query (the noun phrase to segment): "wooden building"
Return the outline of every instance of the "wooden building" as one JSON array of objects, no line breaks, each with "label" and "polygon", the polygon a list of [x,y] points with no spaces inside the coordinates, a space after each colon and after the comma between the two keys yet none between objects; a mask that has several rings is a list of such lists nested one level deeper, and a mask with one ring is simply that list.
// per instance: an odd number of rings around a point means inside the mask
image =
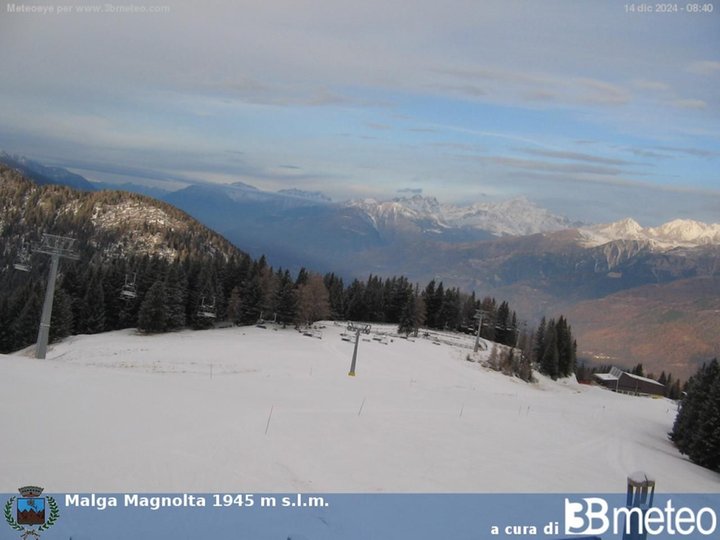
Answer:
[{"label": "wooden building", "polygon": [[665,393],[665,386],[657,381],[625,372],[614,366],[609,373],[598,373],[594,374],[595,380],[601,385],[613,391],[637,395],[654,395],[663,396]]}]

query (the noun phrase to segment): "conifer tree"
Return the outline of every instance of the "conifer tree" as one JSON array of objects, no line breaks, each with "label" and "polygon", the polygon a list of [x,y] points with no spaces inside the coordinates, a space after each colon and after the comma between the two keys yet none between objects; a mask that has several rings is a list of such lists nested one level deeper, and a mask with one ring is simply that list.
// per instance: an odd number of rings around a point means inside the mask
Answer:
[{"label": "conifer tree", "polygon": [[356,278],[350,285],[346,294],[347,299],[346,304],[346,318],[353,321],[366,321],[369,319],[368,314],[367,307],[364,301],[365,295],[365,284]]},{"label": "conifer tree", "polygon": [[417,335],[418,330],[424,321],[424,307],[423,300],[417,288],[414,292],[412,288],[405,292],[406,297],[400,318],[398,329],[398,333],[409,335],[413,334]]},{"label": "conifer tree", "polygon": [[491,341],[496,341],[497,304],[495,299],[491,297],[485,297],[481,303],[481,309],[484,313],[483,320],[483,325],[481,331],[481,337]]},{"label": "conifer tree", "polygon": [[277,321],[285,325],[292,323],[296,319],[297,311],[297,300],[295,288],[293,281],[290,275],[289,271],[285,270],[279,278],[279,282],[276,292],[276,305]]},{"label": "conifer tree", "polygon": [[403,315],[407,315],[406,304],[409,302],[414,302],[413,293],[413,288],[405,277],[394,277],[386,282],[386,288],[387,292],[386,296],[387,300],[384,311],[387,322],[398,323]]},{"label": "conifer tree", "polygon": [[367,282],[364,292],[364,301],[366,308],[368,321],[385,322],[385,313],[384,286],[381,277],[370,275]]},{"label": "conifer tree", "polygon": [[711,470],[720,471],[720,369],[708,382],[708,388],[706,398],[702,404],[696,431],[688,451],[688,455],[692,461]]},{"label": "conifer tree", "polygon": [[258,319],[262,311],[263,303],[263,292],[262,288],[261,277],[256,267],[248,278],[243,284],[241,290],[240,297],[239,320],[241,324],[254,324]]},{"label": "conifer tree", "polygon": [[543,357],[545,350],[545,335],[547,322],[545,317],[542,318],[536,331],[535,332],[535,338],[533,350],[533,355],[536,362],[540,363]]},{"label": "conifer tree", "polygon": [[12,351],[12,341],[10,328],[12,321],[10,314],[10,308],[8,296],[4,294],[0,296],[0,353],[7,353]]},{"label": "conifer tree", "polygon": [[91,272],[91,277],[83,298],[83,311],[81,315],[80,325],[83,333],[92,334],[103,332],[105,329],[105,300],[104,291],[102,283],[102,274],[99,269]]},{"label": "conifer tree", "polygon": [[335,320],[342,320],[345,316],[345,292],[342,278],[338,277],[333,273],[325,274],[324,281],[325,285],[328,290],[331,310],[331,317]]},{"label": "conifer tree", "polygon": [[551,319],[548,323],[545,331],[544,348],[543,355],[541,359],[541,372],[549,376],[554,379],[557,379],[559,374],[559,353],[555,319]]},{"label": "conifer tree", "polygon": [[138,328],[142,331],[151,333],[164,332],[167,330],[168,312],[166,301],[166,290],[164,281],[158,280],[150,287],[141,304],[138,316]]},{"label": "conifer tree", "polygon": [[230,295],[227,308],[227,319],[235,324],[239,324],[240,320],[241,297],[240,288],[239,286],[235,286],[230,292]]},{"label": "conifer tree", "polygon": [[165,282],[165,286],[167,313],[167,329],[176,329],[183,328],[186,324],[187,280],[182,269],[179,265],[173,265],[169,270]]},{"label": "conifer tree", "polygon": [[670,437],[682,453],[687,454],[693,462],[716,471],[720,471],[720,366],[716,358],[707,365],[703,365],[700,369],[688,382],[685,396],[682,401]]},{"label": "conifer tree", "polygon": [[50,342],[55,342],[72,334],[73,324],[72,302],[68,294],[61,287],[57,287],[55,290],[51,320],[51,324],[49,338]]},{"label": "conifer tree", "polygon": [[495,321],[496,328],[495,335],[496,341],[509,346],[512,342],[509,330],[510,322],[510,310],[507,301],[502,301],[496,312]]},{"label": "conifer tree", "polygon": [[113,330],[121,328],[121,324],[120,319],[125,302],[120,293],[125,281],[125,264],[124,260],[120,262],[115,262],[104,269],[101,281],[102,280],[104,307],[105,330]]},{"label": "conifer tree", "polygon": [[532,382],[533,378],[532,364],[529,356],[521,351],[520,358],[518,362],[518,365],[515,371],[518,376],[523,380],[527,382]]},{"label": "conifer tree", "polygon": [[576,365],[576,361],[575,357],[576,345],[572,339],[571,330],[564,316],[560,316],[555,327],[558,351],[558,375],[565,378],[574,372]]},{"label": "conifer tree", "polygon": [[307,270],[303,267],[299,270],[295,283],[296,286],[304,285],[307,281],[309,277],[309,274]]},{"label": "conifer tree", "polygon": [[444,291],[442,298],[438,323],[440,328],[452,330],[457,330],[460,325],[461,307],[460,291],[456,288],[449,288]]},{"label": "conifer tree", "polygon": [[27,346],[35,342],[37,337],[44,296],[42,293],[41,284],[29,285],[25,290],[25,294],[20,295],[17,299],[19,301],[16,305],[18,316],[14,318],[10,328],[12,345],[12,350],[16,350]]},{"label": "conifer tree", "polygon": [[680,399],[682,392],[680,380],[676,379],[669,387],[670,389],[668,395],[668,399],[678,400]]},{"label": "conifer tree", "polygon": [[424,289],[423,296],[426,308],[426,325],[432,328],[436,328],[439,309],[439,305],[437,301],[436,292],[436,283],[433,278]]},{"label": "conifer tree", "polygon": [[463,303],[461,311],[461,325],[466,328],[472,328],[475,324],[475,315],[478,308],[479,310],[479,304],[475,296],[475,292],[473,290],[470,295],[464,295],[463,299]]},{"label": "conifer tree", "polygon": [[493,343],[490,354],[488,358],[488,364],[495,370],[499,364],[499,356],[497,343]]}]

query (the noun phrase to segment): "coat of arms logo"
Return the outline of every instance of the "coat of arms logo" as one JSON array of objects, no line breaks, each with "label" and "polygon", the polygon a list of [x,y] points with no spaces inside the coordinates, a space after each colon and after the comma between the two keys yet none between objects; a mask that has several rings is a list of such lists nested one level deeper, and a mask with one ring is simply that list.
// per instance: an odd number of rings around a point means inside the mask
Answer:
[{"label": "coat of arms logo", "polygon": [[20,497],[14,496],[7,501],[4,508],[4,516],[9,526],[15,530],[24,533],[20,536],[24,540],[31,538],[40,539],[40,533],[48,529],[54,525],[59,516],[58,505],[52,496],[41,497],[44,488],[35,486],[26,486],[19,488]]}]

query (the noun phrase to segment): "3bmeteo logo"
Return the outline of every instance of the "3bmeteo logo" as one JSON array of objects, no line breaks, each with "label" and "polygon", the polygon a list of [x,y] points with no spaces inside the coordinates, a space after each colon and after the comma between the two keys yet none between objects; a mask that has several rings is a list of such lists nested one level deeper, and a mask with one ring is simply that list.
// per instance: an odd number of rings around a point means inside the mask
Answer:
[{"label": "3bmeteo logo", "polygon": [[686,536],[697,534],[708,536],[714,535],[717,529],[717,514],[712,508],[704,507],[698,510],[687,507],[676,508],[670,498],[664,507],[639,508],[631,507],[610,508],[606,500],[599,497],[590,497],[575,501],[565,498],[564,512],[565,535],[600,535],[610,532],[615,535],[620,532],[653,535],[665,534],[669,535]]}]

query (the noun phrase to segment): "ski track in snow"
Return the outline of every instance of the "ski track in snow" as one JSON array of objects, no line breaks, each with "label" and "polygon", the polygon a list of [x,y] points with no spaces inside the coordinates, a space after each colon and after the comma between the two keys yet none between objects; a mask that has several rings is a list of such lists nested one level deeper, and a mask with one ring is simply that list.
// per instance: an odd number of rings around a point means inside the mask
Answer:
[{"label": "ski track in snow", "polygon": [[[437,333],[411,341],[393,337],[388,346],[373,340],[360,342],[356,377],[347,377],[354,344],[340,340],[343,327],[327,322],[320,340],[293,331],[245,327],[145,336],[131,330],[69,338],[50,347],[47,361],[30,358],[31,352],[0,356],[0,479],[4,492],[35,481],[55,492],[222,492],[615,492],[624,490],[627,475],[641,468],[656,477],[658,492],[718,492],[720,476],[690,463],[667,439],[677,407],[669,400],[626,396],[567,380],[554,382],[539,375],[537,384],[527,384],[464,360],[472,348],[473,336]],[[390,335],[394,327],[372,327]]]}]

